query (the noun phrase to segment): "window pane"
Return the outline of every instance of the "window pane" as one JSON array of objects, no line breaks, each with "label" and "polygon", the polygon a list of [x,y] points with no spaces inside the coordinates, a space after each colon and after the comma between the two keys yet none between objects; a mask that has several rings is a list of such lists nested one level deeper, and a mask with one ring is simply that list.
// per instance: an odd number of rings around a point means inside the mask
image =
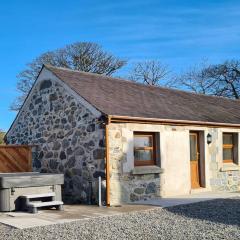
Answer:
[{"label": "window pane", "polygon": [[227,148],[223,149],[223,160],[232,160],[233,159],[233,155],[232,148],[228,148],[226,149]]},{"label": "window pane", "polygon": [[233,144],[233,135],[231,134],[223,134],[223,144]]},{"label": "window pane", "polygon": [[196,161],[197,159],[197,139],[196,135],[190,135],[190,160],[192,161]]},{"label": "window pane", "polygon": [[135,160],[140,161],[138,160],[147,161],[152,160],[152,151],[150,150],[135,150],[134,152],[134,156]]},{"label": "window pane", "polygon": [[141,147],[151,147],[152,145],[152,140],[151,136],[134,136],[134,146],[135,148],[138,147],[136,148]]}]

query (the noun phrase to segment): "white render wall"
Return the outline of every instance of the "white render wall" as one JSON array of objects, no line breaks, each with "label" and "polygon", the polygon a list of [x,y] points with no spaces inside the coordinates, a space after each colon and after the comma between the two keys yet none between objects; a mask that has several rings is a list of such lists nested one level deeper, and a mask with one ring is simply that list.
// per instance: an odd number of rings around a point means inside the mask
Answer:
[{"label": "white render wall", "polygon": [[[222,132],[235,132],[240,133],[240,129],[226,128],[215,128],[187,126],[154,125],[149,124],[121,123],[112,123],[110,126],[110,145],[110,162],[115,165],[116,156],[111,145],[116,147],[116,142],[113,135],[117,132],[119,133],[121,137],[118,141],[118,145],[122,150],[122,158],[117,160],[122,162],[122,171],[113,169],[113,172],[124,175],[131,175],[131,172],[134,168],[133,141],[133,131],[155,132],[160,134],[160,155],[161,167],[165,172],[160,174],[160,191],[158,191],[158,195],[163,197],[187,194],[191,193],[190,170],[190,156],[189,135],[189,131],[203,131],[204,135],[204,147],[205,151],[204,155],[205,161],[205,190],[227,190],[224,186],[230,186],[240,182],[239,164],[232,166],[233,164],[228,165],[229,169],[228,171],[222,169],[227,165],[222,163]],[[206,137],[209,132],[212,136],[213,140],[211,144],[207,144]],[[112,178],[112,181],[120,186],[121,178]],[[113,198],[117,195],[112,189],[111,194]],[[240,151],[238,155],[240,158]],[[126,184],[124,186],[125,189]]]},{"label": "white render wall", "polygon": [[172,130],[172,128],[167,127],[163,127],[160,133],[160,146],[161,166],[164,170],[163,176],[163,180],[161,194],[163,196],[167,196],[181,194],[185,194],[189,193],[190,185],[190,171],[189,142],[189,134],[187,130],[183,129]]}]

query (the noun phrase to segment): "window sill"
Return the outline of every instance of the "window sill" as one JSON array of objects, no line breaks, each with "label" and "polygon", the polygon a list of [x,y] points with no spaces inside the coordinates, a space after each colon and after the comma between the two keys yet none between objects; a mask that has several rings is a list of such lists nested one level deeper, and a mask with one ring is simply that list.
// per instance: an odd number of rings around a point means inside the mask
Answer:
[{"label": "window sill", "polygon": [[232,163],[224,163],[222,167],[220,169],[221,172],[232,171],[240,171],[240,166],[236,164]]},{"label": "window sill", "polygon": [[130,172],[134,175],[152,174],[160,174],[164,172],[165,171],[161,168],[157,166],[138,166],[136,167]]}]

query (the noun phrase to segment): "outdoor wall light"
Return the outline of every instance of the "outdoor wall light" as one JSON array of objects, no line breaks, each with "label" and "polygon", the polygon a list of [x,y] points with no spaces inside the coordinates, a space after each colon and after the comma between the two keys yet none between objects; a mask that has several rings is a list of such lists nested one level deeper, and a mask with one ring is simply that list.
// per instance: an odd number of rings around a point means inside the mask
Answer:
[{"label": "outdoor wall light", "polygon": [[207,136],[207,144],[210,144],[212,141],[212,135],[208,133]]}]

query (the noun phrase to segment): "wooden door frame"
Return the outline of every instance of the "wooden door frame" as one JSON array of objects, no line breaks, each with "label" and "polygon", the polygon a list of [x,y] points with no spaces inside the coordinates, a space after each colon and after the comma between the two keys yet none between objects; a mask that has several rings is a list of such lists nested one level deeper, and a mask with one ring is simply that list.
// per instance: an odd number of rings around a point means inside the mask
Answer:
[{"label": "wooden door frame", "polygon": [[197,151],[200,156],[200,147],[199,140],[200,140],[199,136],[199,132],[197,131],[190,131],[190,133],[188,134],[192,135],[196,135],[197,136],[196,140],[197,138]]},{"label": "wooden door frame", "polygon": [[[197,152],[199,153],[198,160],[198,177],[199,187],[205,187],[205,157],[204,140],[204,131],[200,131],[194,130],[196,131],[192,130],[194,131],[189,131],[189,136],[195,134],[193,135],[197,136]],[[191,189],[194,189],[192,188],[191,177],[191,165],[190,167],[190,179]],[[191,162],[189,163],[191,164]],[[190,145],[190,142],[189,143]]]}]

